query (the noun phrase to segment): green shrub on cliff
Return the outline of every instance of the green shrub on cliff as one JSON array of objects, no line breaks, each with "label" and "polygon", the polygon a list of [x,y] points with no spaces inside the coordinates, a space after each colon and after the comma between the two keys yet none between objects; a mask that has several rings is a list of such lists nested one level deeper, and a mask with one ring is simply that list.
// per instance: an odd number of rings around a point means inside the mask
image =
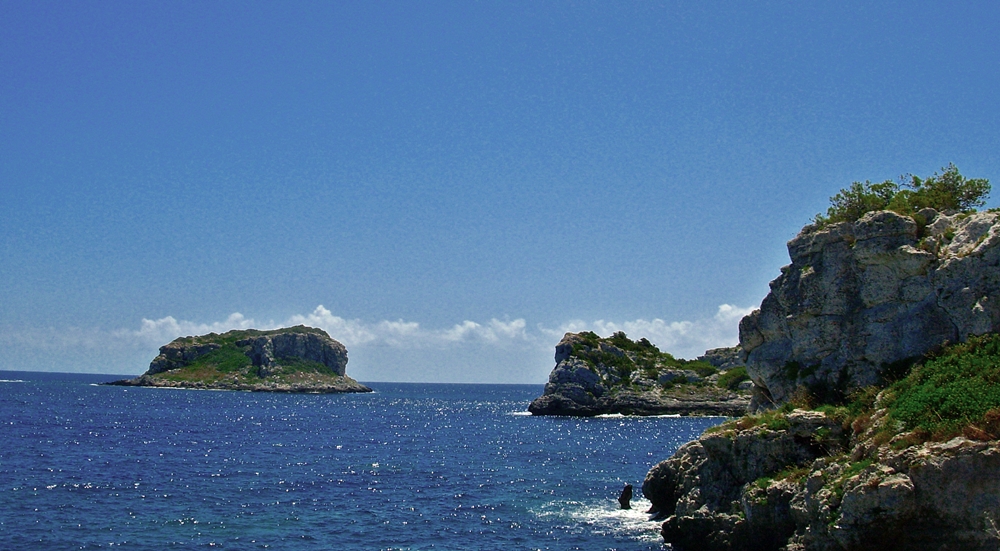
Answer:
[{"label": "green shrub on cliff", "polygon": [[718,386],[730,389],[731,390],[736,390],[740,383],[749,379],[745,366],[740,366],[728,370],[720,375],[717,382]]},{"label": "green shrub on cliff", "polygon": [[933,358],[914,368],[908,376],[890,387],[883,404],[888,408],[890,416],[908,430],[923,433],[928,438],[938,440],[964,433],[970,437],[1000,438],[1000,427],[997,422],[1000,415],[1000,335],[991,334],[979,337],[971,337],[967,342],[949,347]]},{"label": "green shrub on cliff", "polygon": [[242,350],[232,343],[227,343],[221,347],[191,362],[189,366],[197,368],[204,366],[212,367],[221,372],[227,373],[241,370],[251,365],[251,361]]},{"label": "green shrub on cliff", "polygon": [[[623,331],[618,331],[605,339],[590,331],[576,334],[580,341],[573,343],[572,355],[588,364],[594,372],[601,373],[610,368],[620,379],[613,384],[630,386],[632,373],[638,370],[645,378],[656,380],[659,374],[666,369],[692,370],[700,377],[706,378],[718,373],[718,369],[706,361],[678,359],[669,353],[661,351],[644,337],[635,341],[631,340]],[[680,380],[666,386],[671,387],[675,384],[689,384]]]},{"label": "green shrub on cliff", "polygon": [[940,211],[949,210],[967,211],[984,205],[991,188],[988,179],[968,179],[961,175],[954,164],[948,164],[941,172],[924,179],[911,175],[898,183],[888,180],[880,183],[864,182],[853,182],[848,188],[842,189],[830,199],[831,203],[825,216],[818,213],[813,221],[820,226],[832,223],[858,220],[866,213],[881,210],[889,210],[909,216],[924,208],[933,208]]}]

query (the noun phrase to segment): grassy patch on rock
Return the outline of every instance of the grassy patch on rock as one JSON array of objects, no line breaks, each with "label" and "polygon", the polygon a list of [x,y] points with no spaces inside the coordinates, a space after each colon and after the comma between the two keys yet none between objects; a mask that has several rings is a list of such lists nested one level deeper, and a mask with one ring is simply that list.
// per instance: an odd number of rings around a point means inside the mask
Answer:
[{"label": "grassy patch on rock", "polygon": [[[784,411],[799,408],[820,411],[842,423],[843,427],[859,438],[866,435],[879,446],[893,439],[897,447],[932,441],[945,441],[960,435],[976,440],[1000,440],[1000,333],[969,337],[968,342],[947,346],[925,358],[906,362],[907,370],[895,366],[896,372],[880,385],[856,389],[844,399],[832,402],[819,399],[804,388],[777,411]],[[750,416],[740,423],[752,425],[761,421],[750,420],[762,416]]]},{"label": "grassy patch on rock", "polygon": [[[719,395],[734,392],[741,381],[748,379],[745,368],[737,368],[722,372],[712,364],[705,361],[680,359],[667,352],[662,351],[644,337],[634,341],[620,331],[604,339],[592,332],[576,333],[572,348],[572,355],[586,364],[591,370],[599,375],[603,384],[613,391],[625,389],[644,390],[653,390],[672,395],[688,394],[696,389],[719,390]],[[723,377],[726,385],[718,384],[715,380]]]},{"label": "grassy patch on rock", "polygon": [[880,405],[886,408],[890,419],[897,422],[905,430],[916,432],[931,440],[944,440],[962,434],[975,439],[986,440],[1000,438],[1000,334],[971,337],[967,342],[947,347],[937,355],[914,367],[908,376],[890,386],[884,393]]}]

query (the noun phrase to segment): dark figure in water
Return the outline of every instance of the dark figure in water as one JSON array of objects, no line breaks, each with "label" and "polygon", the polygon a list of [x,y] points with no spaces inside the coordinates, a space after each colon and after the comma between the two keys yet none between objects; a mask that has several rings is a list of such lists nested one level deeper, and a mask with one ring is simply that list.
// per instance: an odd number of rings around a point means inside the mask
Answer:
[{"label": "dark figure in water", "polygon": [[626,484],[618,499],[621,509],[631,509],[630,502],[632,498],[633,494],[633,488],[631,484]]}]

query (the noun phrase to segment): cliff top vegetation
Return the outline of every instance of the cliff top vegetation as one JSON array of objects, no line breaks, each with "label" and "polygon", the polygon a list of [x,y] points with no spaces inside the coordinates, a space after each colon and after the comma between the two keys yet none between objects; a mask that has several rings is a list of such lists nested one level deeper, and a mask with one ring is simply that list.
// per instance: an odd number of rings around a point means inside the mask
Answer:
[{"label": "cliff top vegetation", "polygon": [[645,338],[633,341],[621,330],[606,338],[602,338],[590,331],[577,334],[578,340],[573,344],[572,355],[583,361],[594,371],[601,375],[604,382],[614,386],[630,386],[633,382],[641,380],[659,381],[660,385],[667,388],[692,382],[683,376],[661,377],[666,373],[692,372],[697,375],[696,381],[705,380],[717,375],[716,385],[735,389],[741,381],[748,379],[745,368],[741,367],[722,372],[708,361],[679,359],[668,352],[664,352]]},{"label": "cliff top vegetation", "polygon": [[939,211],[968,211],[984,206],[991,189],[989,180],[980,178],[968,179],[961,175],[954,164],[950,164],[940,172],[926,178],[909,175],[901,177],[898,182],[887,180],[880,183],[864,182],[854,182],[830,198],[831,204],[825,215],[817,214],[813,221],[818,226],[847,221],[851,222],[859,220],[865,213],[882,210],[890,210],[902,215],[913,216],[924,208],[932,208]]},{"label": "cliff top vegetation", "polygon": [[209,333],[205,335],[180,337],[170,343],[185,344],[183,345],[214,343],[222,345],[229,344],[234,344],[238,341],[253,337],[295,333],[298,334],[316,334],[326,337],[330,337],[327,333],[321,329],[300,325],[296,326],[269,330],[246,329],[238,330],[231,330],[221,334],[215,333]]}]

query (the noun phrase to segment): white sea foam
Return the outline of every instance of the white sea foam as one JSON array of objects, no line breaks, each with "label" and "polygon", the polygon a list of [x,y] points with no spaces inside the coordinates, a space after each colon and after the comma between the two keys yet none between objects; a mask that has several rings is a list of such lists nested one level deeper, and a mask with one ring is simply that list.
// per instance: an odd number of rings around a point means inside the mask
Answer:
[{"label": "white sea foam", "polygon": [[632,502],[632,509],[622,510],[617,501],[612,499],[586,502],[550,502],[534,513],[540,518],[561,518],[568,522],[567,526],[577,526],[591,533],[600,535],[623,536],[645,542],[662,542],[659,522],[653,521],[651,515],[644,512],[649,508],[650,502],[642,498],[634,498]]},{"label": "white sea foam", "polygon": [[610,414],[601,414],[594,417],[599,418],[611,418],[615,419],[622,418],[678,418],[683,417],[679,414],[673,414],[651,415],[626,415],[619,413],[614,413]]},{"label": "white sea foam", "polygon": [[4,380],[0,379],[0,383],[23,383],[26,381],[22,380]]}]

